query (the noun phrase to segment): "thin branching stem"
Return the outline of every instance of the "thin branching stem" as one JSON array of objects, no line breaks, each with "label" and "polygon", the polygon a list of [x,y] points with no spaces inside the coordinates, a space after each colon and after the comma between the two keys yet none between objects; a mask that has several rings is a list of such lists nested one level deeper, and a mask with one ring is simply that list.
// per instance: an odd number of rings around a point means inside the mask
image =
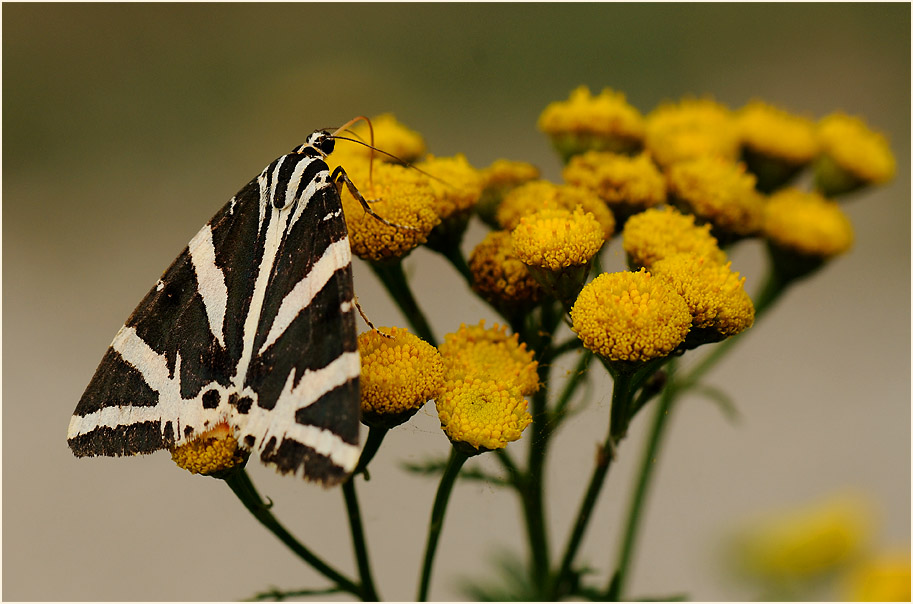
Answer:
[{"label": "thin branching stem", "polygon": [[354,477],[342,484],[342,489],[347,511],[355,555],[362,588],[361,597],[363,601],[379,601],[371,571],[367,548],[356,491]]}]

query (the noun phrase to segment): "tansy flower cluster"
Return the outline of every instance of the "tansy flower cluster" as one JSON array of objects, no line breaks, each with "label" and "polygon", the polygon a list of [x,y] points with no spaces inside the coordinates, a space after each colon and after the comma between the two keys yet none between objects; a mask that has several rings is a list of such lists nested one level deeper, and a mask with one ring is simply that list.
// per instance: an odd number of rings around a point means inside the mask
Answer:
[{"label": "tansy flower cluster", "polygon": [[447,335],[440,349],[444,362],[445,388],[436,402],[438,414],[443,430],[454,444],[471,453],[502,448],[509,442],[517,440],[532,420],[524,397],[535,392],[539,388],[537,366],[532,354],[518,339],[518,335],[508,336],[504,327],[485,328],[484,321],[475,326],[462,325],[458,331]]},{"label": "tansy flower cluster", "polygon": [[189,442],[171,449],[172,460],[180,467],[187,470],[193,474],[216,475],[241,464],[246,460],[246,456],[239,450],[238,443],[227,423],[219,423],[213,429],[203,433]]}]

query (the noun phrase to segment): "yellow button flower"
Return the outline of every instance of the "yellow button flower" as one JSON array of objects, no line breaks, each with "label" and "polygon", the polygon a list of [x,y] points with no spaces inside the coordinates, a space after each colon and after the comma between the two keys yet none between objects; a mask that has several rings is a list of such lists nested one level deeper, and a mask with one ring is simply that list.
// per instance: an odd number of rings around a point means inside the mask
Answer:
[{"label": "yellow button flower", "polygon": [[406,229],[388,225],[368,214],[359,201],[354,198],[346,186],[342,188],[341,195],[352,252],[365,260],[379,261],[402,257],[419,245],[423,244],[431,231],[441,220],[434,211],[434,200],[431,188],[426,182],[426,178],[418,172],[393,164],[375,163],[373,167],[373,187],[369,175],[367,162],[346,167],[350,177],[359,187],[360,193],[371,202],[372,210],[390,223],[414,228]]},{"label": "yellow button flower", "polygon": [[537,180],[518,186],[505,196],[496,213],[496,219],[502,229],[511,231],[518,226],[522,217],[527,216],[547,207],[561,207],[572,211],[578,207],[593,215],[601,226],[606,240],[611,236],[615,228],[615,219],[603,200],[593,191],[580,187],[565,185],[559,185],[543,180]]},{"label": "yellow button flower", "polygon": [[722,265],[692,253],[671,255],[652,264],[651,272],[656,278],[664,280],[683,297],[691,312],[693,328],[712,330],[724,337],[732,336],[752,326],[755,314],[753,303],[744,289],[745,277],[740,278],[739,273],[731,271],[731,263]]},{"label": "yellow button flower", "polygon": [[749,103],[737,112],[736,117],[743,146],[754,152],[768,157],[780,159],[790,164],[803,165],[813,160],[819,151],[819,145],[813,120],[789,113],[781,109],[758,100]]},{"label": "yellow button flower", "polygon": [[666,184],[663,176],[645,152],[633,158],[608,152],[590,151],[571,158],[563,172],[563,178],[569,184],[592,190],[611,207],[614,213],[624,216],[664,203],[666,197]]},{"label": "yellow button flower", "polygon": [[[397,159],[409,163],[416,161],[426,153],[425,142],[420,134],[408,128],[397,120],[392,114],[388,113],[371,118],[374,138],[374,146],[388,154],[374,152],[373,156],[377,161],[398,163]],[[334,153],[329,157],[334,165],[348,165],[354,157],[364,160],[372,156],[371,150],[366,146],[346,141],[337,140]],[[362,121],[355,125],[350,132],[341,133],[340,136],[357,139],[369,144],[371,143],[371,133],[367,124]]]},{"label": "yellow button flower", "polygon": [[816,165],[816,185],[825,195],[830,196],[848,192],[866,184],[881,184],[893,179],[896,169],[896,162],[886,138],[882,134],[870,130],[862,119],[837,112],[822,118],[818,125],[818,137],[822,148],[823,156]]},{"label": "yellow button flower", "polygon": [[603,273],[583,288],[570,313],[574,330],[586,348],[610,361],[638,363],[668,355],[685,339],[691,325],[691,315],[686,301],[667,284],[641,269],[637,272]]},{"label": "yellow button flower", "polygon": [[770,513],[744,530],[737,544],[740,557],[746,571],[757,576],[774,581],[790,581],[813,578],[846,564],[862,551],[871,532],[873,521],[871,508],[867,501],[851,494],[842,494],[789,510]]},{"label": "yellow button flower", "polygon": [[171,449],[172,460],[180,467],[187,470],[193,474],[212,475],[232,468],[246,461],[246,455],[238,449],[238,442],[234,437],[231,429],[227,423],[221,423],[211,430],[203,433],[196,438],[189,442]]},{"label": "yellow button flower", "polygon": [[528,307],[536,303],[541,298],[542,290],[539,284],[530,273],[527,267],[517,256],[513,248],[510,233],[505,231],[490,231],[482,242],[477,245],[470,256],[468,263],[473,278],[472,289],[497,307],[518,308]]},{"label": "yellow button flower", "polygon": [[581,86],[571,92],[567,101],[560,101],[549,104],[539,117],[538,128],[549,136],[554,146],[565,161],[573,155],[592,149],[613,151],[622,153],[633,151],[640,148],[644,134],[644,123],[640,112],[628,103],[623,93],[606,88],[598,95],[594,97],[586,86]]},{"label": "yellow button flower", "polygon": [[807,193],[794,189],[786,189],[770,197],[764,209],[764,235],[776,246],[807,256],[829,258],[849,250],[853,242],[853,231],[851,223],[837,203],[828,201],[816,193]]},{"label": "yellow button flower", "polygon": [[519,389],[491,379],[469,378],[465,380],[448,381],[441,396],[435,401],[443,431],[454,444],[464,443],[478,450],[493,450],[505,447],[508,443],[519,439],[524,429],[531,423],[532,419],[527,409],[527,402],[520,394]]},{"label": "yellow button flower", "polygon": [[460,329],[456,332],[445,335],[444,340],[439,349],[443,357],[445,381],[469,381],[477,378],[484,381],[491,380],[517,388],[521,395],[526,396],[536,392],[539,387],[537,365],[532,351],[527,350],[525,343],[520,343],[518,334],[507,335],[505,326],[494,325],[490,328],[485,328],[484,320],[477,325],[471,326],[461,325]]},{"label": "yellow button flower", "polygon": [[710,99],[699,99],[687,98],[678,103],[664,103],[652,111],[646,118],[645,146],[660,166],[667,167],[679,161],[710,155],[734,160],[738,158],[740,139],[736,122],[728,108]]},{"label": "yellow button flower", "polygon": [[495,215],[498,207],[506,194],[521,184],[539,179],[541,174],[537,167],[527,162],[498,159],[489,166],[481,171],[484,188],[475,209],[481,219],[494,228],[498,227]]},{"label": "yellow button flower", "polygon": [[393,327],[361,333],[358,338],[358,346],[361,357],[362,368],[360,380],[362,417],[364,422],[369,425],[382,424],[388,427],[402,423],[420,409],[425,403],[438,395],[443,386],[443,362],[440,354],[436,348],[402,328]]},{"label": "yellow button flower", "polygon": [[755,189],[756,177],[746,172],[744,164],[736,163],[716,157],[706,156],[677,163],[669,168],[666,173],[670,195],[675,204],[696,215],[698,219],[712,224],[717,235],[724,234],[729,238],[737,238],[752,235],[762,227],[763,200]]},{"label": "yellow button flower", "polygon": [[710,233],[710,224],[696,226],[694,216],[683,214],[669,206],[659,209],[651,209],[633,216],[626,222],[623,232],[623,247],[627,254],[630,266],[650,268],[657,260],[676,253],[691,252],[720,264],[726,263],[726,254],[719,249],[717,241]]},{"label": "yellow button flower", "polygon": [[867,560],[854,569],[845,584],[846,601],[899,602],[909,602],[911,598],[911,557],[909,547],[882,553]]},{"label": "yellow button flower", "polygon": [[477,170],[470,165],[463,154],[458,154],[452,157],[438,157],[430,156],[426,159],[416,164],[417,168],[434,177],[428,181],[434,195],[434,210],[443,221],[455,214],[468,211],[476,204],[480,197],[484,183],[482,176]]},{"label": "yellow button flower", "polygon": [[563,208],[543,209],[521,219],[520,224],[511,232],[511,240],[517,257],[526,265],[556,271],[571,267],[587,265],[601,248],[604,242],[604,232],[592,214],[584,212],[582,208],[578,207],[572,212]]}]

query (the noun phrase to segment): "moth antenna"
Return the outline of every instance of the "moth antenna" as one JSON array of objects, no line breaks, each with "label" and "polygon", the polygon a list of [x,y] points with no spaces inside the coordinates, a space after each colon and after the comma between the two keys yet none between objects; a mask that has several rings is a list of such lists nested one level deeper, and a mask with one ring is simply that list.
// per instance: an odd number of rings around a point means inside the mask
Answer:
[{"label": "moth antenna", "polygon": [[385,151],[355,138],[348,138],[340,136],[334,136],[335,139],[348,141],[368,147],[375,152],[386,156],[393,159],[404,167],[415,170],[429,178],[437,181],[447,186],[453,186],[448,182],[425,171],[391,153]]},{"label": "moth antenna", "polygon": [[373,126],[369,118],[365,116],[358,116],[353,118],[330,134],[330,138],[339,138],[342,140],[347,140],[353,142],[358,142],[362,144],[361,141],[356,141],[336,136],[341,132],[348,130],[354,124],[360,121],[364,121],[368,127],[370,135],[370,145],[366,145],[371,149],[369,160],[369,176],[368,183],[373,195],[374,188],[373,185],[373,163],[374,153],[377,149],[374,145],[374,135]]},{"label": "moth antenna", "polygon": [[360,204],[367,213],[375,219],[393,228],[418,231],[419,229],[413,226],[396,224],[391,222],[377,214],[370,206],[369,202],[364,197],[349,177],[342,166],[337,166],[331,175],[331,180],[340,188],[344,183],[352,195]]},{"label": "moth antenna", "polygon": [[358,301],[357,294],[353,299],[355,306],[362,318],[365,322],[372,330],[377,332],[382,336],[389,339],[393,339],[393,336],[383,332],[376,328],[376,327],[368,318],[366,314],[363,310]]}]

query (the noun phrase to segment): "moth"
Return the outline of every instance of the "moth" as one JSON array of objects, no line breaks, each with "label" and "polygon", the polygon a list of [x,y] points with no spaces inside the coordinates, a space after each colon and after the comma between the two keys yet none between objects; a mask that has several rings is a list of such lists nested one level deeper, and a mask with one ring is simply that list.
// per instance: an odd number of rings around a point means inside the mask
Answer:
[{"label": "moth", "polygon": [[137,455],[185,444],[221,423],[229,424],[241,449],[284,474],[295,474],[329,485],[339,483],[354,469],[358,456],[360,361],[356,341],[355,304],[350,247],[339,193],[345,184],[367,210],[376,217],[340,166],[331,172],[324,158],[334,150],[336,134],[358,118],[334,133],[316,131],[290,153],[279,157],[241,189],[194,237],[130,315],[107,350],[71,418],[66,439],[77,457]]}]

